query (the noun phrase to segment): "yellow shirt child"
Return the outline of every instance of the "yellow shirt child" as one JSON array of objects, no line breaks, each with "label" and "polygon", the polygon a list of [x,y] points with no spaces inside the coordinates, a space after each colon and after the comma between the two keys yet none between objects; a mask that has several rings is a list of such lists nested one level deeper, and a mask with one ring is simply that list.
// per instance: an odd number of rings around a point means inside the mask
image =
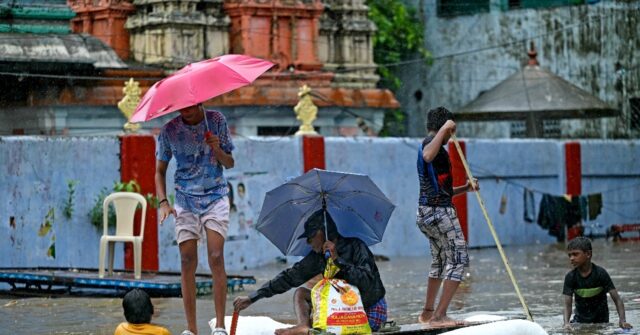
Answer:
[{"label": "yellow shirt child", "polygon": [[172,335],[166,328],[159,326],[151,324],[133,324],[126,322],[122,322],[124,323],[119,324],[114,333],[114,335]]}]

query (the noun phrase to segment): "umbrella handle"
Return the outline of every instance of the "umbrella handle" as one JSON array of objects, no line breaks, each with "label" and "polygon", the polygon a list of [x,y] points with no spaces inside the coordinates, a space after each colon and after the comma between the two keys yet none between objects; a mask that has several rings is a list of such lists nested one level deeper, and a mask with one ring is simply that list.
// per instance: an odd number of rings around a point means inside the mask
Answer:
[{"label": "umbrella handle", "polygon": [[[206,111],[201,103],[199,106],[201,111],[202,111],[204,118],[205,125],[207,130],[205,132],[205,139],[207,139],[213,136],[213,132],[210,130],[209,125],[207,118]],[[216,160],[217,162],[217,159]]]},{"label": "umbrella handle", "polygon": [[[213,132],[210,130],[209,125],[207,118],[206,112],[203,107],[201,103],[200,106],[200,108],[202,112],[203,112],[205,125],[207,130],[205,132],[205,139],[211,138],[213,136]],[[214,161],[217,162],[217,160],[214,156]],[[213,147],[212,148],[213,150]]]},{"label": "umbrella handle", "polygon": [[[210,131],[208,129],[205,133],[205,139],[211,138],[213,135],[214,134]],[[214,161],[218,162],[217,161],[217,160],[214,155]],[[213,151],[213,146],[210,145],[210,146]]]},{"label": "umbrella handle", "polygon": [[[327,213],[326,208],[326,201],[323,195],[323,212],[325,236],[325,240],[327,241],[329,240],[328,233],[327,221],[326,217]],[[329,259],[331,256],[331,255],[329,250],[326,250],[324,255],[325,257],[325,259]]]},{"label": "umbrella handle", "polygon": [[206,111],[203,106],[201,102],[199,105],[199,109],[202,111],[204,118],[205,125],[207,130],[205,134],[206,139],[207,138],[211,136],[212,134],[209,127],[209,123],[208,123]]}]

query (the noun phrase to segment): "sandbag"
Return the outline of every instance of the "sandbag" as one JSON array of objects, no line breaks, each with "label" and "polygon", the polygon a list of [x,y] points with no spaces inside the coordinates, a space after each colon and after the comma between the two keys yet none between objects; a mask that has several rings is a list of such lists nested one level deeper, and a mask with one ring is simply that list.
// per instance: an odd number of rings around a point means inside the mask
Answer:
[{"label": "sandbag", "polygon": [[313,288],[311,292],[313,324],[313,328],[333,333],[337,335],[362,334],[371,334],[371,330],[358,288],[349,284],[345,281],[341,279],[334,279],[334,275],[338,273],[339,269],[330,258],[325,269],[323,277]]}]

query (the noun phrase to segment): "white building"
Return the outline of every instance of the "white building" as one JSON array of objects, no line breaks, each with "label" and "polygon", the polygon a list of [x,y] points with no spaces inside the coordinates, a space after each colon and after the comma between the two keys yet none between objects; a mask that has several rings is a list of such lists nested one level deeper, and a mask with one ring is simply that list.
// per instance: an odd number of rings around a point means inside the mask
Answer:
[{"label": "white building", "polygon": [[[425,46],[433,55],[432,64],[416,59],[419,69],[409,64],[397,69],[404,85],[395,95],[409,116],[408,129],[411,136],[424,135],[424,113],[430,108],[443,104],[454,112],[521,69],[527,60],[526,53],[532,41],[537,47],[539,65],[594,95],[620,111],[620,117],[585,120],[566,120],[547,123],[547,134],[564,138],[638,138],[640,131],[640,1],[553,0],[407,0],[423,17],[425,25]],[[481,122],[460,124],[458,130],[461,137],[520,137],[523,133],[523,122],[493,122],[491,129]]]}]

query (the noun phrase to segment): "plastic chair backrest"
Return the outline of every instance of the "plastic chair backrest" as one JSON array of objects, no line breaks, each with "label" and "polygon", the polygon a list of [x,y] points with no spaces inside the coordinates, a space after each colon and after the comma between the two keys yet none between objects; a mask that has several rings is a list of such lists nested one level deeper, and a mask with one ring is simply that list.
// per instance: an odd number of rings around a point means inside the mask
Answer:
[{"label": "plastic chair backrest", "polygon": [[147,202],[145,198],[138,193],[128,192],[114,192],[106,197],[103,203],[103,219],[104,235],[108,235],[108,214],[110,202],[113,202],[116,214],[116,236],[134,236],[134,222],[135,214],[138,204],[140,204],[142,210],[141,214],[140,237],[143,237],[144,231]]}]

